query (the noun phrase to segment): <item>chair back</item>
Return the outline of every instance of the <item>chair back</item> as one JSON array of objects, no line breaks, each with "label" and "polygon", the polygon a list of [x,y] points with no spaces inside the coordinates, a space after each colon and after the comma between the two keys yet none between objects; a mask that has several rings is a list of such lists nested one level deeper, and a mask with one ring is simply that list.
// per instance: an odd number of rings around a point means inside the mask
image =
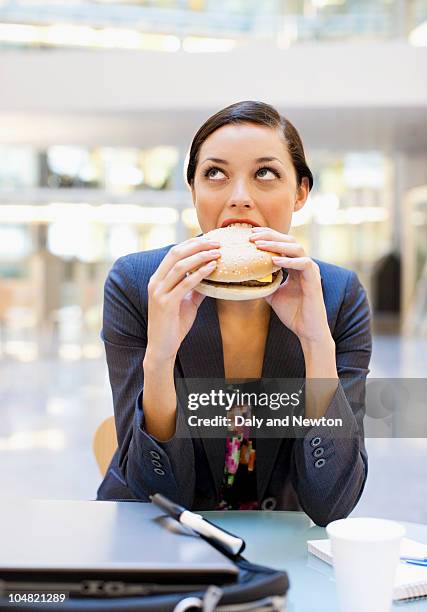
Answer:
[{"label": "chair back", "polygon": [[118,445],[116,432],[115,421],[113,416],[107,418],[100,424],[95,432],[93,440],[93,450],[101,475],[104,476]]}]

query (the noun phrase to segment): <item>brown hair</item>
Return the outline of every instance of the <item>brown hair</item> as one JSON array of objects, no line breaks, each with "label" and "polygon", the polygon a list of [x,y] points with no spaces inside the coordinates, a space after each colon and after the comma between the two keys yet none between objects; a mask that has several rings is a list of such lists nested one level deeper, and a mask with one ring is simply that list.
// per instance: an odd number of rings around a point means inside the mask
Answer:
[{"label": "brown hair", "polygon": [[252,123],[265,126],[282,131],[297,177],[299,187],[303,178],[308,177],[310,190],[313,185],[313,176],[307,164],[301,139],[296,129],[289,120],[279,114],[275,108],[268,104],[258,101],[242,101],[231,105],[219,111],[208,119],[199,129],[192,140],[186,174],[188,185],[192,186],[198,161],[198,155],[203,142],[216,130],[228,124]]}]

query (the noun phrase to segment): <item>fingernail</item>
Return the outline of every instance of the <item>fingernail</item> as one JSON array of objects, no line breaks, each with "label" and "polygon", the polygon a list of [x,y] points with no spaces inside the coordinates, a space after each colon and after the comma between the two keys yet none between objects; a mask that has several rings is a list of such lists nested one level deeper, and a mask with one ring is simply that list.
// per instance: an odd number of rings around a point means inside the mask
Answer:
[{"label": "fingernail", "polygon": [[264,245],[268,244],[268,242],[263,240],[255,240],[255,244],[260,245]]},{"label": "fingernail", "polygon": [[262,231],[266,228],[262,227],[252,227],[252,232],[257,232]]}]

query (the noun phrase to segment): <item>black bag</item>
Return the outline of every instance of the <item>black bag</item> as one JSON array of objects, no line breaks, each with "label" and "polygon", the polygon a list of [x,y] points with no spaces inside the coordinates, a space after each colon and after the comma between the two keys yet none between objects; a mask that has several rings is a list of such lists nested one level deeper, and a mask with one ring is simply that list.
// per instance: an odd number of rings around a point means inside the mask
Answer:
[{"label": "black bag", "polygon": [[[232,584],[212,585],[194,585],[193,589],[187,585],[156,583],[138,583],[138,573],[130,580],[112,580],[111,575],[84,576],[71,573],[66,575],[54,574],[48,578],[34,575],[25,577],[21,574],[0,576],[0,610],[38,610],[42,612],[106,611],[115,612],[179,612],[199,610],[206,612],[239,612],[250,611],[281,612],[286,610],[286,602],[289,585],[287,573],[250,563],[240,555],[231,558],[239,569],[238,580]],[[55,598],[54,594],[66,594],[66,599],[62,601]]]}]

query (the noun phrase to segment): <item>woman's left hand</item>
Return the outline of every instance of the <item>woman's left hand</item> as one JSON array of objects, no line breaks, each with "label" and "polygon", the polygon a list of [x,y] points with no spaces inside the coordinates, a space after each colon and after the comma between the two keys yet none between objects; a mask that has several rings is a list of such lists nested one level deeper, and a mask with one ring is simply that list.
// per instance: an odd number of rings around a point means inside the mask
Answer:
[{"label": "woman's left hand", "polygon": [[306,255],[302,246],[296,242],[294,237],[269,228],[253,228],[253,234],[250,238],[259,249],[281,254],[279,257],[273,257],[273,263],[287,270],[288,276],[285,282],[271,295],[265,298],[285,326],[295,333],[301,342],[321,342],[330,336],[326,309],[323,297],[319,265]]}]

